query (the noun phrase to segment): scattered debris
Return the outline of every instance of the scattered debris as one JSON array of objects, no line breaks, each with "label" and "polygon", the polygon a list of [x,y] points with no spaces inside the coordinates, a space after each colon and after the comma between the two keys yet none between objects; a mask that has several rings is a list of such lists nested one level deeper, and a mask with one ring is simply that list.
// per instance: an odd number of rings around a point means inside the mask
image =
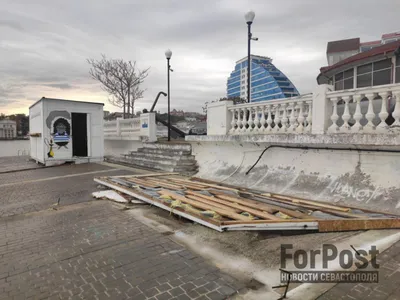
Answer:
[{"label": "scattered debris", "polygon": [[400,228],[400,216],[352,207],[320,202],[236,187],[194,177],[190,179],[171,174],[114,176],[95,178],[96,182],[112,189],[163,209],[180,216],[221,232],[227,230],[312,230],[322,232],[379,229]]},{"label": "scattered debris", "polygon": [[116,202],[123,203],[128,203],[128,200],[126,199],[121,195],[117,192],[113,190],[103,190],[105,191],[101,191],[92,193],[92,196],[99,199],[105,198]]}]

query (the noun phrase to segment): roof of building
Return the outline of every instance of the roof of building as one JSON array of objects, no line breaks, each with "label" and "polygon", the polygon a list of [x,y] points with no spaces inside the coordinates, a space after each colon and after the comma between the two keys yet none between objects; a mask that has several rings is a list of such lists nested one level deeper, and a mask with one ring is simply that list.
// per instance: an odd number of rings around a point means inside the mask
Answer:
[{"label": "roof of building", "polygon": [[377,45],[381,45],[381,40],[377,40],[373,41],[365,42],[360,43],[360,46],[366,46]]},{"label": "roof of building", "polygon": [[400,41],[396,41],[394,42],[388,43],[378,47],[373,48],[370,50],[356,54],[345,59],[333,65],[320,68],[320,72],[322,73],[326,73],[326,72],[337,68],[348,64],[354,62],[364,60],[368,58],[382,54],[385,54],[396,51],[400,46]]},{"label": "roof of building", "polygon": [[29,109],[34,106],[40,102],[44,100],[57,101],[64,101],[80,103],[85,103],[89,104],[100,105],[104,106],[104,103],[94,102],[83,101],[75,100],[61,99],[53,98],[49,98],[43,97],[37,101],[29,107]]},{"label": "roof of building", "polygon": [[355,50],[359,50],[360,42],[360,38],[353,38],[351,39],[341,40],[328,42],[327,49],[327,53],[333,53],[349,51]]},{"label": "roof of building", "polygon": [[[265,56],[255,55],[251,54],[251,58],[254,59],[263,59],[268,60],[272,62],[272,58]],[[237,61],[236,60],[236,64],[240,63],[244,61],[247,61],[248,57],[246,55],[245,57]]]},{"label": "roof of building", "polygon": [[400,37],[400,32],[396,32],[392,33],[384,34],[382,36],[382,39],[387,39],[395,37]]}]

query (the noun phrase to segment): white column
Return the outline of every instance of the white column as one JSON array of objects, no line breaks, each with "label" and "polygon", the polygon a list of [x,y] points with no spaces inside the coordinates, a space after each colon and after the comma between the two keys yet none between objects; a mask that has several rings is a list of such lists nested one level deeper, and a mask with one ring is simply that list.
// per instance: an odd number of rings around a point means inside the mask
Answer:
[{"label": "white column", "polygon": [[387,131],[389,127],[387,123],[386,124],[386,120],[389,114],[388,115],[387,106],[388,92],[381,92],[380,95],[382,99],[381,110],[379,114],[379,117],[381,121],[379,125],[378,125],[376,129],[381,132],[387,132]]},{"label": "white column", "polygon": [[280,116],[280,105],[278,104],[275,105],[275,109],[274,126],[273,131],[275,132],[279,132],[280,130],[279,125],[281,121]]},{"label": "white column", "polygon": [[220,102],[209,103],[207,106],[207,135],[227,135],[232,125],[232,113],[228,110],[228,106],[232,106],[234,101],[218,101]]},{"label": "white column", "polygon": [[287,106],[289,106],[285,103],[286,104],[282,104],[281,106],[283,109],[283,113],[281,121],[282,125],[281,130],[281,132],[286,132],[288,128],[288,123],[287,110]]},{"label": "white column", "polygon": [[313,93],[312,110],[312,134],[324,134],[327,130],[330,123],[330,118],[332,114],[332,103],[328,100],[327,96],[327,92],[331,91],[333,90],[333,86],[325,84],[317,86]]},{"label": "white column", "polygon": [[260,122],[261,126],[260,128],[260,132],[265,132],[266,128],[265,127],[266,122],[265,115],[265,105],[262,105],[261,108],[261,118]]},{"label": "white column", "polygon": [[251,107],[249,108],[248,109],[249,118],[248,125],[248,129],[247,127],[246,132],[250,133],[251,132],[253,131],[253,126],[255,123],[254,124],[253,114],[253,110],[255,110]]},{"label": "white column", "polygon": [[148,142],[153,142],[157,141],[157,135],[156,137],[157,128],[156,119],[156,115],[155,111],[150,113],[142,113],[140,116],[140,136],[145,137],[146,137]]},{"label": "white column", "polygon": [[303,133],[304,131],[304,121],[305,121],[303,109],[304,107],[304,103],[303,101],[299,101],[299,109],[298,122],[298,128],[297,126],[296,131],[299,133]]},{"label": "white column", "polygon": [[373,103],[375,95],[371,93],[372,94],[368,94],[364,95],[368,98],[368,110],[366,115],[365,116],[368,121],[368,123],[363,127],[364,132],[373,132],[375,128],[375,126],[372,121],[375,117],[375,114],[373,110]]},{"label": "white column", "polygon": [[272,118],[272,105],[270,104],[268,104],[267,107],[268,114],[267,119],[267,126],[266,131],[270,132],[272,130],[272,126],[271,126],[273,121]]},{"label": "white column", "polygon": [[343,112],[342,118],[344,122],[340,129],[341,132],[348,133],[350,132],[351,127],[348,122],[351,118],[351,116],[349,108],[349,104],[350,98],[349,96],[344,96],[346,97],[342,97],[342,99],[345,103],[344,106],[345,104],[344,114]]},{"label": "white column", "polygon": [[333,110],[332,114],[330,118],[332,123],[330,127],[328,128],[328,132],[333,133],[337,133],[339,129],[339,127],[337,124],[337,120],[339,119],[339,115],[337,113],[337,104],[339,100],[339,98],[335,97],[331,99],[331,101],[333,105]]},{"label": "white column", "polygon": [[360,120],[361,120],[363,116],[362,116],[360,103],[362,98],[361,95],[354,95],[353,98],[353,102],[355,102],[356,106],[355,112],[353,116],[355,123],[352,127],[351,131],[354,132],[360,132],[363,128],[364,127],[360,124]]},{"label": "white column", "polygon": [[290,124],[289,130],[290,132],[294,132],[296,129],[296,122],[297,120],[295,111],[296,109],[296,102],[292,102],[290,105],[291,109],[291,112],[289,120]]},{"label": "white column", "polygon": [[395,120],[391,127],[399,127],[400,125],[400,92],[395,92],[394,95],[396,98],[395,108],[392,117],[393,115],[394,120]]},{"label": "white column", "polygon": [[[260,119],[261,119],[259,115],[260,113],[260,107],[256,106],[258,107],[255,107],[255,114],[254,123],[255,127],[254,128],[254,132],[259,133],[257,132],[261,131],[260,124],[261,124]],[[261,108],[263,107],[262,105]],[[263,117],[263,114],[262,115]]]}]

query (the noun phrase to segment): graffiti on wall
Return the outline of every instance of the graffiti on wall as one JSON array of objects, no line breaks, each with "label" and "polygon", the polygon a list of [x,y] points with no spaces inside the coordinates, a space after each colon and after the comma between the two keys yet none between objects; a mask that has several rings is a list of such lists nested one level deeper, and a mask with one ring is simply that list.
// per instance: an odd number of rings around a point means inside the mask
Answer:
[{"label": "graffiti on wall", "polygon": [[[51,158],[54,157],[54,149],[58,150],[62,148],[68,149],[68,145],[70,141],[71,125],[71,120],[70,122],[71,117],[69,112],[65,111],[53,111],[49,113],[49,114],[46,120],[46,125],[50,131],[50,137],[43,139],[48,149],[47,157]],[[57,146],[57,149],[54,147]]]},{"label": "graffiti on wall", "polygon": [[330,192],[333,194],[339,195],[346,198],[352,198],[359,202],[364,202],[368,203],[369,201],[374,200],[379,197],[383,195],[383,191],[378,187],[374,189],[371,189],[367,187],[365,188],[357,188],[350,185],[346,183],[335,182],[330,188]]}]

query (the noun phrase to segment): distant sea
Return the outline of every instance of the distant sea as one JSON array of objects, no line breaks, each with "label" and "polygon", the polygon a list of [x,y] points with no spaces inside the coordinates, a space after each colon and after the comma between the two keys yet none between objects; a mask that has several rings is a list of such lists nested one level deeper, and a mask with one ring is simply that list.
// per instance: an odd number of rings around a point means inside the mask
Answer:
[{"label": "distant sea", "polygon": [[30,144],[30,140],[0,140],[0,157],[12,156],[25,155],[29,155]]}]

